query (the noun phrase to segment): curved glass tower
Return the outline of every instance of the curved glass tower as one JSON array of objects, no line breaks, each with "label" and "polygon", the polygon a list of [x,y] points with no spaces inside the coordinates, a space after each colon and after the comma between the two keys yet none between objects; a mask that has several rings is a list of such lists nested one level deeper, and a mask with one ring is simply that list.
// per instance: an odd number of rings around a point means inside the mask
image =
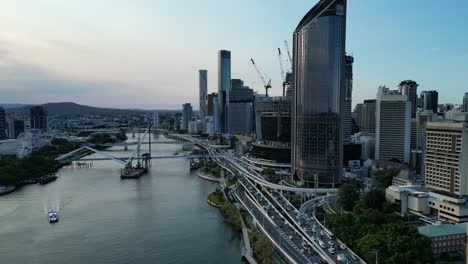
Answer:
[{"label": "curved glass tower", "polygon": [[299,180],[309,187],[319,186],[330,187],[340,182],[342,170],[343,150],[343,112],[345,76],[345,44],[346,22],[346,0],[320,0],[303,18],[296,29],[293,36],[294,64],[294,84],[292,106],[292,175],[295,180]]}]

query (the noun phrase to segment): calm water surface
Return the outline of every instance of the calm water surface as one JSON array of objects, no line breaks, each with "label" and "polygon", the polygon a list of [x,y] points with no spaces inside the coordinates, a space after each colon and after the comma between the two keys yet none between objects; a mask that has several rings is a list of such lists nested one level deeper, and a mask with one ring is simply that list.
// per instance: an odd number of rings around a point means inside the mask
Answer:
[{"label": "calm water surface", "polygon": [[[185,159],[154,160],[150,173],[136,180],[120,180],[119,173],[121,165],[113,161],[95,161],[92,168],[81,168],[65,167],[59,171],[61,178],[54,182],[46,185],[33,185],[27,186],[9,195],[0,197],[0,263],[129,263],[240,263],[241,253],[241,239],[223,220],[217,209],[211,207],[206,203],[207,195],[215,189],[218,185],[204,181],[189,171],[189,162]],[[171,155],[175,152],[183,153],[181,145],[153,145],[153,156]],[[60,206],[60,222],[56,224],[49,224],[46,216],[47,207]],[[128,157],[133,150],[123,151],[123,147],[116,147],[109,150],[112,155],[120,157]],[[168,140],[162,136],[154,135],[155,140]]]}]

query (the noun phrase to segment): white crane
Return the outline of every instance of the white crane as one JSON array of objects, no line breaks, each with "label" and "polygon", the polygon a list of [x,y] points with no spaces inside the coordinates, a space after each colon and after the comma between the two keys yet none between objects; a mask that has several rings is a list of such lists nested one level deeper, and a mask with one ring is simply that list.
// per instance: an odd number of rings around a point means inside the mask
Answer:
[{"label": "white crane", "polygon": [[[270,78],[267,76],[265,77],[266,74],[262,74],[262,73],[258,67],[253,59],[251,57],[251,61],[257,73],[262,81],[263,82],[266,93],[266,97],[268,97],[268,89],[272,88],[271,83],[271,78]],[[268,82],[265,80],[268,79]]]}]

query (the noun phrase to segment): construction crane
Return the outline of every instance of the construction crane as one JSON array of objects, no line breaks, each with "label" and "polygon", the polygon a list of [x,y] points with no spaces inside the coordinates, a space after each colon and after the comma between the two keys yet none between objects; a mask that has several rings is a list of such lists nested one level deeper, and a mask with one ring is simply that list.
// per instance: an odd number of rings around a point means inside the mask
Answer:
[{"label": "construction crane", "polygon": [[[255,62],[251,57],[251,61],[257,73],[262,81],[263,82],[266,93],[266,97],[268,97],[268,89],[272,88],[271,84],[271,80],[267,75],[265,79],[265,74],[262,74]],[[269,79],[267,83],[266,79],[267,78]]]},{"label": "construction crane", "polygon": [[286,85],[286,79],[285,72],[284,68],[282,55],[281,50],[282,49],[278,48],[278,58],[280,65],[281,76],[283,81],[282,85],[283,87],[283,95],[284,97],[286,93],[285,89]]},{"label": "construction crane", "polygon": [[284,45],[288,55],[288,57],[290,68],[290,72],[292,72],[292,58],[289,48],[288,42],[285,39],[284,44]]}]

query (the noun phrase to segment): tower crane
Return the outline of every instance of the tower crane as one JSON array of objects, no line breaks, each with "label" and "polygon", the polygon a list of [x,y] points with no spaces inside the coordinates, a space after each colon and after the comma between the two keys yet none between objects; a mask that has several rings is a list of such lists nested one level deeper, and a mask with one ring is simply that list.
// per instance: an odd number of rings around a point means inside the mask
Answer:
[{"label": "tower crane", "polygon": [[282,55],[281,50],[282,49],[278,48],[278,58],[280,65],[281,76],[283,81],[282,85],[283,87],[283,96],[287,95],[286,94],[285,88],[286,86],[286,79],[285,72],[284,68]]},{"label": "tower crane", "polygon": [[285,39],[284,44],[284,45],[288,55],[289,64],[291,73],[292,71],[292,58],[289,48],[288,42]]},{"label": "tower crane", "polygon": [[[251,61],[257,73],[262,81],[263,82],[266,93],[266,97],[268,97],[268,89],[272,88],[271,83],[271,77],[270,79],[267,75],[265,79],[265,77],[264,74],[262,74],[255,62],[251,57]],[[267,77],[268,81],[267,83],[266,79]]]}]

